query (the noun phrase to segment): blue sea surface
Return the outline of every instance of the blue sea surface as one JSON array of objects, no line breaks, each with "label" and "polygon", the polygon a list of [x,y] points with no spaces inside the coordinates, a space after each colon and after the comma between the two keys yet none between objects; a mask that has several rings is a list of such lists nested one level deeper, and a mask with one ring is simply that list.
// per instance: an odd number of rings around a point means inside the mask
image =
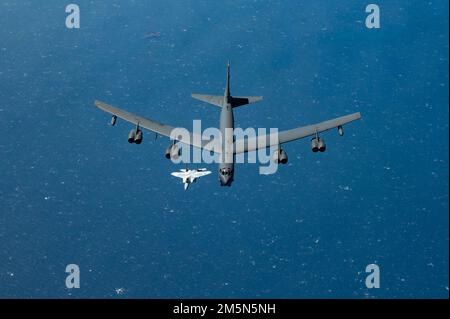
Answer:
[{"label": "blue sea surface", "polygon": [[[252,0],[209,1],[203,0],[101,1],[73,0],[81,9],[81,29],[66,29],[65,1],[1,0],[0,9],[0,298],[449,298],[449,188],[448,1],[380,0],[381,29],[366,29],[366,1],[272,1]],[[312,154],[308,138],[284,145],[290,161],[273,175],[259,175],[259,164],[237,164],[233,187],[220,187],[215,164],[196,164],[214,172],[186,190],[170,173],[183,167],[163,158],[170,141],[145,130],[142,146],[127,144],[127,135],[132,125],[120,120],[114,128],[107,125],[110,117],[93,106],[97,99],[170,125],[191,128],[193,119],[201,119],[203,127],[219,125],[219,108],[191,99],[190,93],[223,94],[227,60],[231,61],[231,90],[234,95],[264,95],[264,101],[234,110],[238,127],[274,127],[285,130],[360,111],[364,119],[346,126],[343,139],[334,130],[324,134],[328,148],[326,153]],[[373,263],[380,267],[381,288],[366,288],[366,266]],[[80,265],[80,289],[66,288],[66,265]]]}]

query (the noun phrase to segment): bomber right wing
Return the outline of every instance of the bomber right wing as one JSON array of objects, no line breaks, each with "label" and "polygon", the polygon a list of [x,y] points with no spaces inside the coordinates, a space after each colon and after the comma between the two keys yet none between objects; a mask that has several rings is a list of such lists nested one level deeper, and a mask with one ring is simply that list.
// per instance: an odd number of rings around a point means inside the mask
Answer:
[{"label": "bomber right wing", "polygon": [[335,128],[336,128],[357,120],[361,119],[361,115],[359,112],[330,120],[315,124],[297,128],[290,130],[278,132],[278,136],[274,135],[267,135],[238,140],[235,142],[234,149],[234,153],[237,154],[254,151],[260,149],[278,145],[310,136]]}]

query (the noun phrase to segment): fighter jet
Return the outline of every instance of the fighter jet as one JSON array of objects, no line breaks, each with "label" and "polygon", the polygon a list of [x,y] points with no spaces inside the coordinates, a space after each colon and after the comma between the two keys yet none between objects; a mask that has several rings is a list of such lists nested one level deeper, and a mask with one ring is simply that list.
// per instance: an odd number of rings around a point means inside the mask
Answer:
[{"label": "fighter jet", "polygon": [[184,189],[187,190],[190,185],[191,184],[196,182],[198,178],[211,174],[211,171],[207,171],[207,170],[203,168],[201,169],[196,169],[192,170],[186,169],[180,169],[180,172],[172,172],[171,175],[175,177],[181,178],[183,183],[184,183]]},{"label": "fighter jet", "polygon": [[[277,150],[273,151],[272,161],[277,164],[286,164],[288,160],[287,152],[280,145],[307,137],[311,137],[311,148],[313,152],[324,152],[326,148],[325,140],[319,135],[323,132],[336,128],[340,136],[344,136],[343,125],[360,119],[361,115],[359,112],[322,122],[279,132],[276,139],[271,138],[270,134],[254,137],[247,137],[243,139],[235,140],[234,136],[227,136],[226,131],[234,128],[234,110],[241,106],[257,102],[262,100],[262,96],[232,96],[230,90],[230,65],[228,62],[225,91],[223,95],[192,94],[192,98],[220,107],[220,124],[221,140],[213,139],[205,140],[200,136],[191,132],[189,138],[183,138],[183,136],[173,137],[173,143],[165,150],[165,158],[170,159],[178,159],[181,153],[178,142],[219,154],[222,158],[218,168],[220,186],[230,186],[234,179],[234,167],[236,155],[254,151],[264,148],[273,147]],[[137,115],[99,101],[95,101],[95,105],[100,109],[112,115],[111,126],[115,125],[118,117],[135,125],[128,135],[128,143],[141,144],[143,137],[142,127],[158,134],[171,138],[171,132],[176,128],[158,122],[154,120]],[[262,140],[267,143],[258,143]]]}]

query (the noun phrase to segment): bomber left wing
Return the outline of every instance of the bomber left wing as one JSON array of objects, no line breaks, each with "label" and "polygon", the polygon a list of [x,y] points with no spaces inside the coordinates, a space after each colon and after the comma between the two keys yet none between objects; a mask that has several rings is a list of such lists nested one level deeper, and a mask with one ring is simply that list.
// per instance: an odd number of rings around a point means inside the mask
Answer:
[{"label": "bomber left wing", "polygon": [[[100,109],[112,115],[122,119],[140,127],[147,129],[156,133],[171,138],[171,132],[176,128],[174,127],[160,123],[154,120],[143,117],[110,105],[100,101],[95,101],[95,105]],[[189,131],[190,137],[189,141],[181,139],[176,138],[179,142],[199,148],[207,150],[212,152],[221,153],[220,141],[210,140],[202,140],[201,135],[195,134]]]},{"label": "bomber left wing", "polygon": [[359,112],[330,120],[315,124],[297,128],[290,130],[279,132],[278,136],[274,135],[267,135],[237,140],[234,146],[234,153],[237,154],[254,151],[260,149],[278,145],[310,136],[313,136],[322,132],[335,128],[342,130],[342,126],[349,123],[361,119],[361,115]]}]

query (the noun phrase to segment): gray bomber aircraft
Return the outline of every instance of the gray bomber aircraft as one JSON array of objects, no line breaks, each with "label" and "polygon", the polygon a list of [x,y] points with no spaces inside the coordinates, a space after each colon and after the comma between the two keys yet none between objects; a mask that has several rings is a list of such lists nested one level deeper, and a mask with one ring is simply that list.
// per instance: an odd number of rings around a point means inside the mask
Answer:
[{"label": "gray bomber aircraft", "polygon": [[[273,161],[278,164],[285,164],[289,161],[287,154],[279,145],[307,137],[311,137],[311,148],[313,152],[324,152],[326,148],[325,140],[318,135],[336,127],[340,136],[344,135],[343,126],[362,117],[359,112],[319,123],[284,131],[278,133],[278,140],[274,142],[269,135],[254,137],[249,137],[245,140],[234,140],[233,136],[227,137],[225,133],[225,129],[234,129],[234,119],[233,112],[234,108],[262,100],[262,96],[246,96],[236,97],[230,94],[230,66],[228,62],[226,85],[224,95],[191,94],[194,98],[221,108],[220,119],[220,131],[222,135],[222,141],[210,140],[202,140],[201,136],[191,133],[188,141],[184,140],[179,135],[166,150],[165,157],[169,159],[178,159],[181,153],[178,142],[219,154],[223,157],[219,167],[219,179],[221,186],[230,186],[234,179],[234,163],[235,155],[258,150],[261,144],[255,141],[266,140],[264,148],[275,146],[276,150],[273,154]],[[141,127],[170,138],[173,127],[158,122],[120,109],[99,101],[95,101],[95,105],[100,109],[112,115],[111,126],[115,125],[118,117],[137,126],[130,131],[128,138],[129,143],[141,144],[143,137]]]}]

